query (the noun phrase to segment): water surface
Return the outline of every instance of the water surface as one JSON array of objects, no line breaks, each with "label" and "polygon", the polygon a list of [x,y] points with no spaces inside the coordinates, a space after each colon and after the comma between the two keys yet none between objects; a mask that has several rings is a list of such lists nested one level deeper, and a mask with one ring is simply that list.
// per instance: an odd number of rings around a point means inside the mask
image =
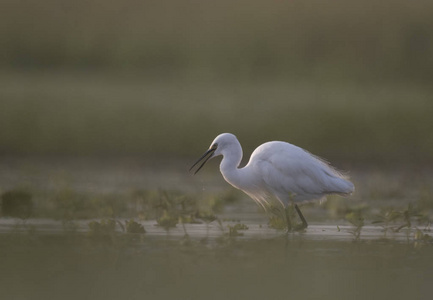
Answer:
[{"label": "water surface", "polygon": [[[358,191],[351,199],[341,200],[330,199],[330,204],[304,206],[302,210],[310,223],[307,231],[291,233],[269,227],[267,215],[241,193],[215,213],[219,221],[179,224],[171,228],[158,227],[155,219],[142,219],[130,204],[116,216],[116,227],[112,232],[95,234],[91,232],[88,223],[103,218],[81,218],[71,219],[71,215],[54,214],[52,218],[48,217],[54,201],[68,201],[84,196],[79,205],[98,197],[107,197],[120,201],[129,201],[136,190],[150,189],[156,185],[165,190],[177,189],[177,194],[194,195],[200,200],[221,195],[230,189],[216,172],[204,171],[200,178],[188,176],[185,170],[189,163],[178,162],[169,167],[134,159],[112,161],[64,160],[9,160],[1,160],[2,190],[22,188],[34,194],[36,216],[25,220],[4,216],[0,218],[0,260],[1,272],[0,289],[2,299],[286,299],[431,299],[433,292],[431,281],[433,277],[433,247],[429,221],[431,214],[431,177],[423,176],[430,171],[422,169],[415,173],[404,171],[353,170],[351,174]],[[126,233],[120,224],[133,218],[147,230],[145,234]],[[350,223],[350,213],[362,212],[362,225]],[[248,229],[230,232],[230,228],[238,224],[245,225]],[[410,225],[405,226],[404,212],[410,212]],[[391,214],[402,213],[398,219],[385,219]],[[66,206],[66,210],[78,208]]]}]

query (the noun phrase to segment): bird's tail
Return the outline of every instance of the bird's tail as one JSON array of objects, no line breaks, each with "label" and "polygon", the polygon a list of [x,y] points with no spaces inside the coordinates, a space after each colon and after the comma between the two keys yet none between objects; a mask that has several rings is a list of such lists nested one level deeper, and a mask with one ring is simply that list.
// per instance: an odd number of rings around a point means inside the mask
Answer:
[{"label": "bird's tail", "polygon": [[334,182],[334,189],[333,189],[335,194],[345,195],[349,195],[353,193],[355,189],[353,183],[346,179],[340,178],[336,178]]}]

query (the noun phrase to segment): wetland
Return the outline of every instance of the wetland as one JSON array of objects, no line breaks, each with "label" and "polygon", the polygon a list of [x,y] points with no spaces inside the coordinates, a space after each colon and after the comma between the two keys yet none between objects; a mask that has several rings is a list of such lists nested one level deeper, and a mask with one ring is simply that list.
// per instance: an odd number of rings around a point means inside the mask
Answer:
[{"label": "wetland", "polygon": [[[73,300],[148,299],[381,299],[432,299],[433,259],[433,117],[433,2],[395,0],[347,1],[247,1],[151,1],[8,1],[3,1],[0,13],[0,186],[0,299],[10,300],[69,299]],[[244,148],[243,166],[255,147],[270,140],[288,141],[328,160],[355,184],[355,193],[347,198],[330,196],[326,202],[303,204],[301,209],[310,226],[305,230],[287,233],[282,217],[266,213],[249,198],[226,183],[219,173],[217,159],[211,161],[194,177],[187,170],[218,133],[233,132]]]},{"label": "wetland", "polygon": [[327,202],[303,205],[302,210],[310,224],[306,231],[289,233],[276,222],[271,222],[268,215],[248,197],[225,184],[217,169],[217,162],[212,162],[203,171],[203,179],[188,173],[189,160],[171,160],[169,164],[137,157],[117,158],[23,158],[10,157],[0,162],[4,193],[18,198],[29,194],[32,200],[31,215],[20,215],[22,208],[5,212],[0,220],[0,264],[2,268],[1,291],[3,299],[117,299],[121,297],[129,299],[239,299],[287,298],[354,299],[406,298],[429,299],[431,295],[430,281],[433,275],[433,235],[430,228],[432,207],[429,170],[416,167],[409,176],[407,167],[399,173],[394,170],[352,170],[351,177],[358,191],[351,198],[331,197]]}]

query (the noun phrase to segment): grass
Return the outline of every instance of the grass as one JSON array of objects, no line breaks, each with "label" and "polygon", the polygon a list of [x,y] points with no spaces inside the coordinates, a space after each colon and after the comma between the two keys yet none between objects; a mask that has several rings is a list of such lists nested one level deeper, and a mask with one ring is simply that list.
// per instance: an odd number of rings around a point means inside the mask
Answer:
[{"label": "grass", "polygon": [[[226,204],[231,204],[238,200],[231,192],[211,193],[204,196],[176,191],[164,190],[138,190],[125,194],[108,194],[82,193],[76,192],[71,189],[63,189],[49,193],[28,189],[24,190],[19,188],[6,191],[0,196],[8,201],[8,206],[3,205],[1,212],[1,217],[13,217],[25,219],[32,218],[47,218],[69,222],[76,220],[99,219],[103,221],[93,221],[89,223],[90,229],[95,232],[112,232],[117,222],[125,232],[142,232],[141,226],[132,219],[146,220],[155,220],[157,225],[167,230],[181,223],[209,223],[217,220],[216,214],[222,212]],[[31,214],[22,215],[10,212],[22,211],[22,195],[25,195],[25,200],[35,198],[30,204],[34,207]],[[120,218],[131,218],[124,224],[119,224],[116,220]]]},{"label": "grass", "polygon": [[[48,218],[62,221],[64,230],[74,232],[76,228],[75,221],[82,220],[93,220],[88,223],[90,235],[101,236],[111,236],[117,231],[116,227],[127,233],[143,233],[147,231],[140,222],[147,220],[154,220],[156,225],[161,227],[168,232],[173,228],[181,225],[187,237],[186,224],[205,224],[208,231],[210,222],[218,225],[224,233],[224,228],[218,214],[224,214],[225,208],[240,205],[235,203],[240,199],[231,192],[209,193],[198,195],[186,192],[163,190],[138,190],[122,195],[89,194],[74,192],[70,190],[62,190],[47,194],[27,188],[4,191],[2,197],[11,200],[11,195],[25,195],[27,199],[32,199],[32,214],[23,218],[24,225],[27,218]],[[383,228],[384,238],[390,233],[396,233],[405,229],[422,230],[429,233],[432,221],[431,207],[425,205],[425,199],[421,198],[417,201],[412,201],[407,205],[405,200],[391,205],[389,199],[383,198],[383,203],[365,200],[360,203],[348,200],[340,201],[341,197],[331,197],[324,206],[324,210],[321,215],[328,213],[327,219],[331,219],[338,224],[353,224],[352,232],[355,238],[359,239],[364,225],[377,225]],[[280,230],[287,230],[287,220],[283,210],[275,208],[269,216],[268,227]],[[241,236],[243,230],[248,230],[248,226],[237,221],[227,227],[229,237]],[[314,210],[319,206],[311,204],[302,207],[304,214],[308,217],[313,216],[313,223],[318,221],[314,218]],[[21,201],[10,201],[7,212],[14,209],[13,202],[20,209]],[[296,216],[294,210],[288,210],[293,222]],[[3,208],[2,213],[3,217],[15,215],[6,214]],[[293,226],[297,226],[296,221]]]}]

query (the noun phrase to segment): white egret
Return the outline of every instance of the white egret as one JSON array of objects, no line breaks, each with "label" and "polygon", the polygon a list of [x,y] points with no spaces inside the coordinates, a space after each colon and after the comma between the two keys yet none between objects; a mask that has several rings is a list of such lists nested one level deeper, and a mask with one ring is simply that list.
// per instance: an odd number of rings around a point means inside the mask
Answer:
[{"label": "white egret", "polygon": [[[350,195],[354,190],[354,185],[327,162],[301,148],[286,142],[278,141],[273,141],[265,143],[256,148],[252,154],[249,161],[245,167],[239,168],[243,154],[241,145],[235,135],[228,133],[223,133],[216,137],[209,148],[190,169],[191,171],[200,161],[205,160],[194,173],[195,175],[211,157],[223,156],[220,166],[221,173],[226,181],[236,188],[242,190],[265,209],[269,205],[269,201],[273,198],[277,199],[285,209],[292,202],[302,221],[302,228],[306,228],[308,225],[296,203],[307,201],[324,199],[328,194]],[[286,216],[289,230],[291,230],[291,223],[286,210]]]}]

